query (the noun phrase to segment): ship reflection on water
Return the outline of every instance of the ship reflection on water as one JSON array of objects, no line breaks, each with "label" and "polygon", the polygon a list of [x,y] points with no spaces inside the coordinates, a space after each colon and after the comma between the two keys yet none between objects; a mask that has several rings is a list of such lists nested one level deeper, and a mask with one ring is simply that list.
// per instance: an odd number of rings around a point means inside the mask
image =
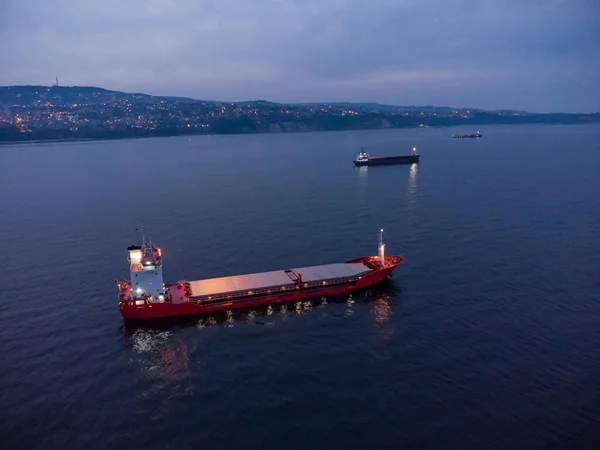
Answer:
[{"label": "ship reflection on water", "polygon": [[[134,324],[127,321],[123,326],[125,345],[131,352],[132,359],[149,378],[172,382],[179,382],[190,378],[190,358],[188,346],[197,347],[194,336],[200,336],[196,333],[186,334],[193,328],[199,331],[220,328],[226,333],[229,328],[246,325],[280,326],[297,317],[311,314],[323,317],[347,317],[372,311],[377,328],[377,335],[386,339],[392,336],[393,332],[387,323],[392,315],[392,303],[399,300],[400,288],[390,281],[384,281],[382,284],[365,291],[359,291],[347,296],[316,298],[308,301],[279,305],[272,305],[259,309],[229,311],[211,316],[182,318]],[[186,344],[182,337],[186,335],[194,340]],[[185,387],[177,383],[178,390]]]},{"label": "ship reflection on water", "polygon": [[416,178],[418,170],[418,165],[417,163],[413,163],[410,168],[410,174],[409,179],[414,186],[416,187]]},{"label": "ship reflection on water", "polygon": [[168,345],[160,349],[157,371],[161,378],[173,381],[188,378],[189,374],[189,353],[186,345],[180,339],[176,339]]},{"label": "ship reflection on water", "polygon": [[[408,185],[409,190],[412,195],[416,191],[417,185],[418,163],[412,163],[409,170]],[[358,166],[354,168],[354,169],[358,176],[359,185],[363,188],[367,185],[368,178],[369,172],[368,173],[369,167],[367,166]]]},{"label": "ship reflection on water", "polygon": [[389,323],[393,312],[392,307],[392,301],[390,297],[384,295],[379,297],[373,306],[373,312],[375,323],[375,333],[380,341],[388,341],[394,334],[395,330],[394,326]]},{"label": "ship reflection on water", "polygon": [[368,180],[368,166],[358,166],[354,168],[357,173],[358,177],[358,182],[360,186],[361,190],[362,189],[366,188]]},{"label": "ship reflection on water", "polygon": [[141,366],[143,372],[152,378],[156,378],[169,381],[180,381],[189,377],[189,355],[188,348],[180,337],[176,334],[168,331],[164,331],[140,328],[134,329],[126,329],[127,346],[131,348],[133,355],[133,359],[137,361]]},{"label": "ship reflection on water", "polygon": [[418,182],[417,178],[418,172],[418,164],[414,163],[410,166],[410,168],[405,190],[405,202],[407,209],[408,214],[406,218],[407,221],[414,220],[413,215],[415,207],[418,202]]},{"label": "ship reflection on water", "polygon": [[407,188],[407,192],[412,201],[412,198],[416,192],[417,188],[417,183],[418,165],[417,163],[413,163],[410,168]]},{"label": "ship reflection on water", "polygon": [[378,298],[374,305],[374,310],[373,308],[376,323],[381,325],[390,320],[392,310],[389,297],[382,296]]}]

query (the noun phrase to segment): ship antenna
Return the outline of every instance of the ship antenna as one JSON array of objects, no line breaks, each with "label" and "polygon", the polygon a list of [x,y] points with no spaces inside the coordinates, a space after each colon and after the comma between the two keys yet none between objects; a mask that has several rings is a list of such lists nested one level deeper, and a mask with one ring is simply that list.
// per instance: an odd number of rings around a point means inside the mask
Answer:
[{"label": "ship antenna", "polygon": [[136,230],[139,231],[141,242],[141,246],[144,247],[146,246],[146,241],[145,236],[144,227],[143,223],[138,223],[137,227],[136,225]]}]

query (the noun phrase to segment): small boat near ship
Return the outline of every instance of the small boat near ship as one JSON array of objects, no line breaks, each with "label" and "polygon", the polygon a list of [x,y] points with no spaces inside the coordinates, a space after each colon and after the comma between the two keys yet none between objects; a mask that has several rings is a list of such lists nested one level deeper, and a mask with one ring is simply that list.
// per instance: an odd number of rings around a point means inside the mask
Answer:
[{"label": "small boat near ship", "polygon": [[305,300],[316,297],[341,295],[376,285],[387,279],[404,260],[402,256],[386,256],[381,231],[377,256],[363,256],[343,262],[299,268],[293,268],[252,274],[236,275],[192,281],[180,281],[170,284],[163,283],[162,262],[162,251],[141,234],[141,244],[128,247],[130,267],[130,280],[117,281],[118,295],[118,309],[125,320],[156,319],[179,316],[189,316],[248,307],[265,306]]},{"label": "small boat near ship", "polygon": [[473,134],[453,134],[452,137],[453,139],[470,138],[481,138],[482,136],[479,131],[477,133]]},{"label": "small boat near ship", "polygon": [[365,152],[361,146],[361,150],[356,158],[353,162],[355,166],[387,165],[396,164],[400,164],[415,163],[419,161],[420,157],[419,153],[417,153],[416,146],[413,150],[412,154],[407,155],[393,156],[380,156],[376,157],[372,156]]}]

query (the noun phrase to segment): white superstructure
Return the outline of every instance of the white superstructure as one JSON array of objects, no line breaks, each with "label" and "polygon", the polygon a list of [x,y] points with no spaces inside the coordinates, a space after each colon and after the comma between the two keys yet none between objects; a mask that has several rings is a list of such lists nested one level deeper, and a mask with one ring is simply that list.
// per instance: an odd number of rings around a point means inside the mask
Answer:
[{"label": "white superstructure", "polygon": [[135,298],[147,298],[151,301],[156,301],[160,302],[164,301],[165,288],[163,279],[161,250],[153,245],[151,241],[147,242],[142,232],[142,246],[131,246],[128,248],[130,265],[131,287],[131,295]]}]

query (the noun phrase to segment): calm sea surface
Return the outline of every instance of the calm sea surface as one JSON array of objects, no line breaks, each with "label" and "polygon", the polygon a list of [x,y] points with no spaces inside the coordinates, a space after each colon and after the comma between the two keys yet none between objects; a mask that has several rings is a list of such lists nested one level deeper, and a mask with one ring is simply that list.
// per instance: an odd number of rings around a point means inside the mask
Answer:
[{"label": "calm sea surface", "polygon": [[[0,146],[0,448],[5,449],[285,449],[416,448],[423,449],[600,448],[600,126],[584,126],[494,126],[481,128],[482,140],[451,140],[450,134],[477,130],[460,128],[240,136],[217,136]],[[135,225],[144,221],[148,234],[163,250],[166,282],[338,262],[376,252],[379,228],[384,228],[388,254],[402,254],[406,260],[389,282],[363,297],[315,300],[309,305],[239,312],[231,318],[216,316],[154,327],[126,326],[117,310],[115,279],[128,276],[126,247],[136,242]],[[419,165],[356,168],[350,163],[362,146],[373,155],[407,153],[416,145],[422,156]]]}]

